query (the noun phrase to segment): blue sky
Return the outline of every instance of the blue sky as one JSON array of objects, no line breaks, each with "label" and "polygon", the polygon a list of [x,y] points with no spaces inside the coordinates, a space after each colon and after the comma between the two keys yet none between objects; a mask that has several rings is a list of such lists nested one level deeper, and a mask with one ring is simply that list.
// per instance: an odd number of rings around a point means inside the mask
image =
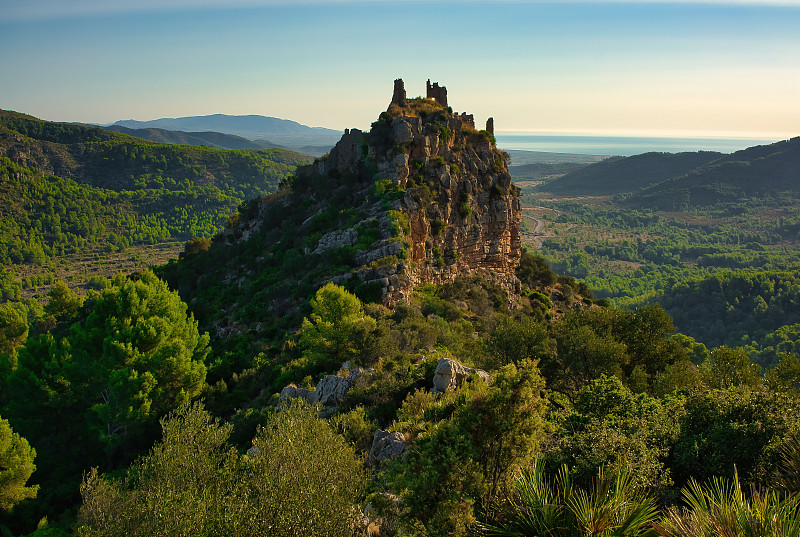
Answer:
[{"label": "blue sky", "polygon": [[394,78],[403,77],[409,96],[422,94],[428,77],[448,87],[452,108],[473,113],[479,122],[492,114],[497,130],[668,135],[761,135],[778,139],[800,133],[800,1],[702,2],[606,2],[396,1],[144,0],[1,0],[0,23],[0,106],[51,120],[107,123],[120,119],[148,119],[217,113],[269,115],[329,128],[368,127],[390,100]]}]

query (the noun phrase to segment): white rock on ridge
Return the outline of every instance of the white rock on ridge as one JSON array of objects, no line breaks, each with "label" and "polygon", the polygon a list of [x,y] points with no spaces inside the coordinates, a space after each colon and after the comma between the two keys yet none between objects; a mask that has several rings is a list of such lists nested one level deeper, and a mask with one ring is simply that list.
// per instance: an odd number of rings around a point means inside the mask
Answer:
[{"label": "white rock on ridge", "polygon": [[465,366],[455,359],[443,357],[438,362],[434,375],[432,392],[437,393],[443,393],[449,389],[456,389],[467,379],[474,374],[486,382],[490,380],[490,375],[485,371]]},{"label": "white rock on ridge", "polygon": [[317,400],[325,406],[337,406],[345,398],[347,393],[353,385],[353,380],[349,377],[343,377],[335,375],[326,375],[318,384],[316,388]]},{"label": "white rock on ridge", "polygon": [[301,398],[305,400],[310,404],[317,404],[317,391],[298,387],[294,384],[289,384],[282,389],[279,398],[279,402],[283,403],[289,400],[297,398]]},{"label": "white rock on ridge", "polygon": [[414,133],[412,127],[407,119],[403,117],[397,117],[391,122],[392,132],[392,137],[395,142],[400,144],[411,142],[414,138]]},{"label": "white rock on ridge", "polygon": [[349,229],[337,230],[328,233],[321,237],[313,253],[318,254],[322,253],[327,250],[356,244],[358,240],[358,232],[352,228],[347,228]]}]

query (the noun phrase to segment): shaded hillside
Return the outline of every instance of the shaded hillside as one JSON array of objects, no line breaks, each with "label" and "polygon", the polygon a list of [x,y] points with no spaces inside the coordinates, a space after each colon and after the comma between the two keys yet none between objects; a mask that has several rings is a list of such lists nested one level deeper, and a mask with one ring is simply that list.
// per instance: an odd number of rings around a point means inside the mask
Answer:
[{"label": "shaded hillside", "polygon": [[187,145],[199,145],[222,149],[260,149],[274,147],[276,146],[265,140],[257,142],[238,136],[215,132],[195,132],[173,131],[157,128],[134,129],[118,125],[112,125],[104,128],[104,129],[160,143]]},{"label": "shaded hillside", "polygon": [[208,251],[200,252],[165,268],[164,273],[218,337],[280,330],[307,302],[317,288],[328,280],[343,285],[365,301],[392,304],[409,296],[414,286],[426,283],[445,283],[467,274],[480,274],[513,293],[519,284],[513,273],[520,256],[518,189],[512,184],[504,154],[495,147],[492,134],[476,130],[472,118],[455,114],[431,99],[405,99],[393,103],[366,134],[355,129],[347,131],[328,157],[300,169],[278,194],[242,206],[236,225],[227,236],[218,238]]},{"label": "shaded hillside", "polygon": [[675,154],[653,152],[624,158],[613,157],[572,172],[548,183],[541,188],[549,192],[564,194],[597,195],[611,195],[626,192],[633,192],[673,177],[685,174],[691,170],[720,158],[722,154],[714,152],[679,153]]},{"label": "shaded hillside", "polygon": [[166,188],[170,190],[181,190],[180,183],[187,181],[192,184],[219,188],[244,199],[273,191],[279,182],[299,164],[307,162],[306,157],[286,150],[270,149],[229,151],[196,146],[183,146],[150,142],[94,127],[48,122],[13,112],[1,111],[0,116],[0,154],[9,158],[17,164],[98,187],[116,190],[133,190],[143,188]]},{"label": "shaded hillside", "polygon": [[509,171],[515,180],[536,180],[555,175],[559,175],[569,173],[584,168],[587,164],[575,163],[547,163],[542,162],[538,163],[534,163],[518,165],[509,165]]},{"label": "shaded hillside", "polygon": [[45,264],[51,258],[70,253],[107,252],[138,244],[154,244],[162,241],[212,236],[222,229],[228,217],[246,199],[274,191],[298,164],[308,162],[303,156],[284,150],[249,150],[235,151],[178,145],[158,144],[93,127],[45,122],[24,114],[2,111],[0,115],[0,191],[3,201],[0,211],[0,263],[6,266],[21,263]]},{"label": "shaded hillside", "polygon": [[331,148],[341,136],[341,131],[319,127],[309,127],[293,121],[271,117],[256,115],[233,116],[222,114],[213,115],[172,118],[164,118],[147,121],[125,120],[117,121],[113,126],[121,126],[133,129],[156,128],[178,131],[196,132],[209,131],[234,135],[261,142],[268,140],[283,147],[289,147],[293,149],[304,146],[314,146],[323,145]]},{"label": "shaded hillside", "polygon": [[663,210],[684,210],[690,207],[704,207],[739,201],[748,198],[769,198],[786,194],[796,198],[800,192],[800,136],[792,139],[768,145],[749,148],[723,157],[682,175],[645,189],[627,200],[632,205]]}]

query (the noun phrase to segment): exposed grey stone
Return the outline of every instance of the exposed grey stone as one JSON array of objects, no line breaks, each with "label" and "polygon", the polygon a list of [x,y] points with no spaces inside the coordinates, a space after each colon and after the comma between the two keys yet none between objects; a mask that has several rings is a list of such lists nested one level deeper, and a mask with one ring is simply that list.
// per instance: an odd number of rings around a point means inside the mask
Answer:
[{"label": "exposed grey stone", "polygon": [[432,392],[437,393],[443,393],[449,389],[456,389],[467,379],[473,374],[477,374],[478,377],[487,382],[490,378],[489,374],[485,371],[465,366],[456,360],[451,358],[443,357],[438,362],[434,375]]},{"label": "exposed grey stone", "polygon": [[337,406],[345,398],[347,393],[353,384],[352,378],[333,375],[326,375],[318,384],[316,389],[317,401],[326,406]]},{"label": "exposed grey stone", "polygon": [[310,404],[314,404],[317,403],[317,391],[298,387],[294,384],[290,384],[285,387],[282,390],[279,397],[279,402],[283,403],[296,398],[301,398],[305,400]]},{"label": "exposed grey stone", "polygon": [[313,252],[315,254],[319,254],[327,250],[355,244],[358,242],[358,232],[353,228],[347,228],[349,229],[337,230],[328,233],[322,236],[319,241],[316,248]]},{"label": "exposed grey stone", "polygon": [[414,138],[414,131],[412,125],[407,121],[405,117],[397,117],[391,122],[392,133],[392,137],[395,142],[399,144],[411,142]]},{"label": "exposed grey stone", "polygon": [[374,434],[372,445],[367,460],[368,464],[375,466],[386,460],[389,460],[402,455],[408,450],[403,435],[398,432],[390,432],[382,430],[378,430]]}]

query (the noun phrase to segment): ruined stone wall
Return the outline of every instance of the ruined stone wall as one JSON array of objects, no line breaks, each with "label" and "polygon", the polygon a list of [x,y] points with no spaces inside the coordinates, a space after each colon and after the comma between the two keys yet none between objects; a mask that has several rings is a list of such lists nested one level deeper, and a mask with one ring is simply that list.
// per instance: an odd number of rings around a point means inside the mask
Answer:
[{"label": "ruined stone wall", "polygon": [[472,114],[462,113],[461,113],[459,117],[462,123],[466,124],[474,129],[475,127],[474,117]]},{"label": "ruined stone wall", "polygon": [[404,87],[404,83],[402,79],[396,79],[394,82],[394,90],[392,99],[391,104],[395,104],[399,106],[403,107],[407,106],[406,96],[406,92]]},{"label": "ruined stone wall", "polygon": [[429,78],[426,85],[426,97],[434,99],[443,106],[446,107],[448,106],[447,95],[447,90],[445,86],[441,86],[435,81],[432,85]]}]

